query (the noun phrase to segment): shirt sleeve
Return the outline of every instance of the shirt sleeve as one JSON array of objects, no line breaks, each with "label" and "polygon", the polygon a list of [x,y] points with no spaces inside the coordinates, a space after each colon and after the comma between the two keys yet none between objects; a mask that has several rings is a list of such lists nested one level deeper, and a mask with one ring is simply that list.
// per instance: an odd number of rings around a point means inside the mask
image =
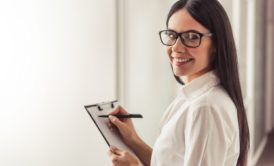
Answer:
[{"label": "shirt sleeve", "polygon": [[189,113],[185,133],[185,153],[184,166],[220,166],[224,165],[225,161],[225,157],[227,152],[228,146],[228,140],[226,136],[225,127],[224,123],[220,116],[220,113],[212,107],[205,105],[199,106],[195,108]]}]

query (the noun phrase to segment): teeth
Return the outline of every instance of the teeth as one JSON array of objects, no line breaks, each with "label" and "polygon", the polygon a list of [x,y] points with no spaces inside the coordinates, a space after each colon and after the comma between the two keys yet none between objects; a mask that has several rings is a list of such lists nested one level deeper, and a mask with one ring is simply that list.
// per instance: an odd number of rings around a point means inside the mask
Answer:
[{"label": "teeth", "polygon": [[173,59],[177,62],[187,62],[191,60],[192,59],[179,58],[175,58]]}]

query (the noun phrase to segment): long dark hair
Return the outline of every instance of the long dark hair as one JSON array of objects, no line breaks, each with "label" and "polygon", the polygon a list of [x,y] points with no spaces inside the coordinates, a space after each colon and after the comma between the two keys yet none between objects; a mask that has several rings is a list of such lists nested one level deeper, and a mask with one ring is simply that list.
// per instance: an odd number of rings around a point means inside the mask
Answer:
[{"label": "long dark hair", "polygon": [[[221,5],[217,0],[179,0],[173,4],[168,14],[166,25],[168,28],[168,23],[171,16],[176,12],[181,9],[186,9],[191,16],[202,25],[208,29],[213,33],[213,43],[216,50],[213,62],[214,68],[220,80],[220,82],[224,89],[226,90],[236,106],[237,110],[238,122],[239,125],[240,153],[237,163],[237,166],[246,166],[247,164],[249,145],[249,132],[246,114],[245,111],[239,77],[238,69],[237,54],[234,40],[231,26],[227,15],[224,9]],[[181,84],[184,84],[180,78],[174,74],[175,79]]]}]

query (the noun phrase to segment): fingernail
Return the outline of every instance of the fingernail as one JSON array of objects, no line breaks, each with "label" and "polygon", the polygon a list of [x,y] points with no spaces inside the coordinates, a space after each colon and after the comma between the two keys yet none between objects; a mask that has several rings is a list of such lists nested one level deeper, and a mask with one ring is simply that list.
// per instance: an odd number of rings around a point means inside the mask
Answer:
[{"label": "fingernail", "polygon": [[115,118],[115,117],[111,115],[109,115],[109,118],[112,122]]}]

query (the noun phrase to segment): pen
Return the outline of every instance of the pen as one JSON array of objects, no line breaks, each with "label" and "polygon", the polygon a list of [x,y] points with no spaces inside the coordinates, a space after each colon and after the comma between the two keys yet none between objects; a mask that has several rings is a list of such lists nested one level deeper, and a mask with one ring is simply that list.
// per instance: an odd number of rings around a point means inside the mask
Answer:
[{"label": "pen", "polygon": [[[111,115],[114,116],[120,119],[127,118],[142,118],[144,117],[140,114],[130,114],[126,115]],[[99,115],[98,117],[104,118],[108,118],[110,116],[108,115]]]}]

